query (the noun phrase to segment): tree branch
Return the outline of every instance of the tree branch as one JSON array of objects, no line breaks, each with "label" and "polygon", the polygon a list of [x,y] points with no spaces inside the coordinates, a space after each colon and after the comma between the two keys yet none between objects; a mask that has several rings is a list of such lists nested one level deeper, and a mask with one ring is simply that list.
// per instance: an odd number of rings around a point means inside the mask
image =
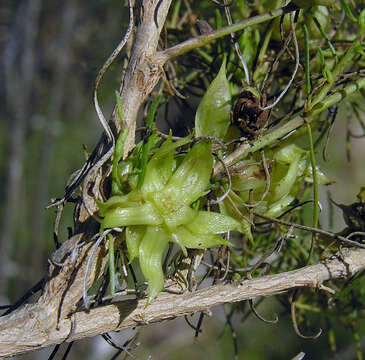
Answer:
[{"label": "tree branch", "polygon": [[157,52],[154,58],[160,62],[164,63],[175,58],[185,54],[195,49],[206,45],[220,38],[245,29],[251,26],[266,22],[274,19],[297,9],[296,7],[291,4],[287,6],[273,10],[266,13],[249,18],[228,26],[223,27],[215,31],[209,33],[205,33],[199,36],[187,40],[170,48]]},{"label": "tree branch", "polygon": [[[159,61],[150,61],[156,51],[161,30],[164,24],[172,0],[143,0],[141,7],[141,16],[139,25],[138,25],[132,53],[123,82],[121,94],[121,100],[123,107],[123,113],[129,132],[124,147],[125,158],[135,145],[135,129],[138,111],[141,105],[153,89],[161,77],[163,64]],[[118,124],[118,116],[115,111],[113,115],[114,124]],[[116,127],[120,130],[120,125]]]},{"label": "tree branch", "polygon": [[[246,280],[239,283],[220,284],[197,291],[180,295],[162,294],[151,304],[146,308],[146,300],[119,300],[115,298],[115,303],[94,308],[87,312],[81,311],[70,313],[61,310],[61,317],[57,325],[57,315],[61,295],[68,285],[66,306],[62,305],[63,309],[73,307],[79,296],[78,282],[79,278],[77,274],[73,283],[69,287],[70,266],[63,267],[60,273],[49,283],[45,292],[36,304],[28,304],[11,314],[0,319],[0,357],[11,356],[67,341],[68,342],[109,332],[162,321],[197,312],[205,312],[209,313],[211,308],[226,303],[231,303],[263,296],[270,296],[282,293],[292,289],[307,287],[322,289],[322,283],[330,279],[348,277],[365,268],[365,249],[343,249],[338,255],[325,262],[284,273],[262,277],[251,280]],[[81,255],[79,262],[81,269],[86,262]],[[99,260],[104,257],[101,253]]]}]

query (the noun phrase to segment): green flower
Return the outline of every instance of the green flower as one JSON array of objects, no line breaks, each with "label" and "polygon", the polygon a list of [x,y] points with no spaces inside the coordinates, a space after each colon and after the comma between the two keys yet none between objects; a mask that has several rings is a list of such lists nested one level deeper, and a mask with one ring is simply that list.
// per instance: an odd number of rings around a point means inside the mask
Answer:
[{"label": "green flower", "polygon": [[242,232],[241,224],[236,220],[223,214],[193,209],[191,205],[209,192],[209,181],[212,173],[213,159],[210,142],[199,142],[187,153],[180,165],[176,168],[177,159],[174,158],[174,149],[184,144],[183,140],[174,144],[170,137],[156,152],[150,160],[147,165],[142,186],[126,195],[114,196],[104,203],[99,202],[99,214],[103,219],[100,228],[126,227],[126,243],[130,259],[138,258],[142,272],[148,283],[148,302],[152,301],[161,291],[164,285],[164,276],[162,268],[163,256],[169,241],[178,244],[186,257],[188,248],[195,249],[204,249],[221,245],[230,245],[219,234],[234,230]]}]

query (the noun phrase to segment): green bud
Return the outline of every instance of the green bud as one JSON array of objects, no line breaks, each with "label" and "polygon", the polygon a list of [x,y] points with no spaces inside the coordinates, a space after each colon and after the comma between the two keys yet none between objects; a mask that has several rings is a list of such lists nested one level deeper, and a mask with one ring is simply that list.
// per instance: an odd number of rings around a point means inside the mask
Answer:
[{"label": "green bud", "polygon": [[230,122],[231,100],[231,96],[229,83],[226,77],[226,60],[225,58],[217,76],[210,85],[204,95],[197,109],[195,120],[195,124],[196,136],[212,136],[223,139],[228,129]]},{"label": "green bud", "polygon": [[365,32],[365,9],[363,9],[360,14],[358,21],[359,27],[358,33],[359,33],[361,37]]}]

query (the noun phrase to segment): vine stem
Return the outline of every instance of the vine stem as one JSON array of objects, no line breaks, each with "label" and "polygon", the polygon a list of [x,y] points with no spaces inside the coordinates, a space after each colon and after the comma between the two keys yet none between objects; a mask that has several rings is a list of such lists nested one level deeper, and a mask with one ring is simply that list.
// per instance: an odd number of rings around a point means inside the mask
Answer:
[{"label": "vine stem", "polygon": [[[318,227],[319,216],[318,189],[318,179],[316,165],[314,150],[312,133],[311,126],[307,121],[306,125],[307,135],[309,144],[311,165],[312,169],[313,187],[313,229]],[[307,262],[307,266],[310,262],[313,254],[316,241],[316,234],[312,232],[312,238],[310,250]]]}]

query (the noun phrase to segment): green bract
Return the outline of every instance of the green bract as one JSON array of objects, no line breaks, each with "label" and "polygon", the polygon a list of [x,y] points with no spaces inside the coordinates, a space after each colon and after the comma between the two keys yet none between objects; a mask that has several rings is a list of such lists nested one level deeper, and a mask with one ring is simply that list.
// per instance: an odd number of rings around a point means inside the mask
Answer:
[{"label": "green bract", "polygon": [[164,277],[162,266],[164,252],[169,242],[174,242],[180,246],[184,254],[187,255],[186,248],[204,249],[229,243],[218,235],[232,230],[243,231],[240,222],[228,216],[218,213],[199,210],[195,210],[190,206],[209,191],[209,181],[212,173],[213,161],[211,150],[211,144],[207,142],[199,142],[186,154],[180,165],[176,168],[177,160],[174,156],[174,149],[184,144],[185,140],[173,143],[170,137],[155,153],[149,161],[146,167],[142,186],[125,195],[114,196],[104,203],[99,202],[99,215],[103,217],[100,228],[126,227],[126,243],[130,259],[138,258],[144,276],[148,283],[148,302],[152,301],[164,287]]}]

